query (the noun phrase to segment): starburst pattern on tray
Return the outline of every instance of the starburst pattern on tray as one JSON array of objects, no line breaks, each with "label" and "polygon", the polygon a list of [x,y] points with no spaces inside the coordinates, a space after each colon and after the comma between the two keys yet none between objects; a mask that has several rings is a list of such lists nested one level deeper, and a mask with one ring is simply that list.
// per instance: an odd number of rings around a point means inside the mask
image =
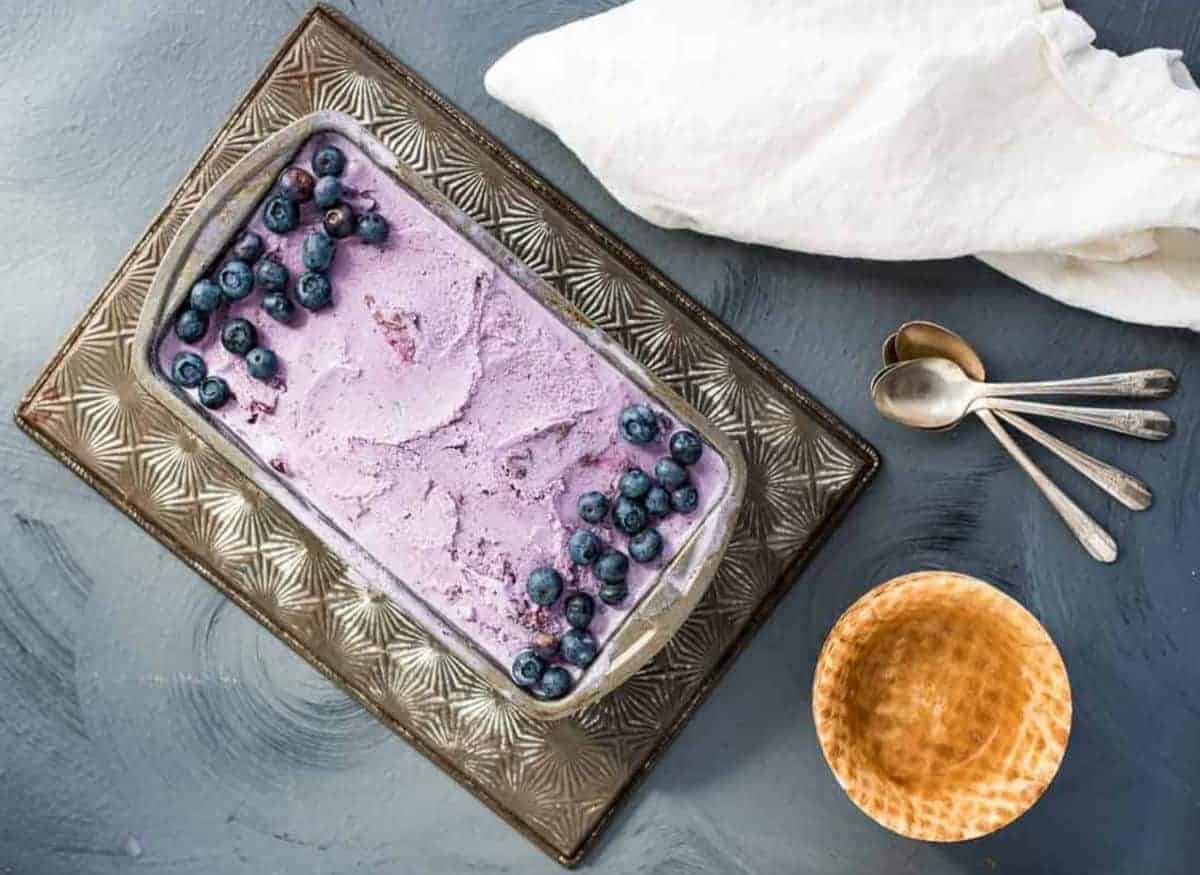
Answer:
[{"label": "starburst pattern on tray", "polygon": [[[549,852],[568,863],[578,859],[594,839],[605,815],[702,698],[712,673],[741,641],[768,598],[791,580],[795,566],[874,469],[873,453],[708,318],[637,258],[562,199],[399,65],[329,12],[319,8],[305,18],[26,398],[18,413],[22,426],[266,624],[280,630],[404,733],[421,741],[444,769],[461,778]],[[131,367],[134,329],[160,260],[177,231],[220,175],[271,134],[318,108],[352,115],[571,301],[742,446],[753,474],[742,518],[709,593],[677,636],[651,663],[610,695],[566,721],[548,724],[532,720],[482,682],[394,604],[347,578],[346,564],[249,479],[207,446],[200,418],[184,422],[140,389]]]},{"label": "starburst pattern on tray", "polygon": [[150,463],[144,453],[135,453],[130,455],[127,466],[120,478],[124,499],[149,518],[166,520],[174,527],[180,526],[185,516],[190,513],[194,505],[194,495],[181,480],[162,477]]},{"label": "starburst pattern on tray", "polygon": [[558,776],[556,783],[569,799],[592,798],[596,795],[603,795],[616,776],[614,770],[621,770],[621,765],[613,760],[606,745],[575,720],[564,720],[546,725],[534,736],[522,738],[515,752],[530,769]]},{"label": "starburst pattern on tray", "polygon": [[94,430],[112,434],[127,442],[136,434],[136,425],[149,399],[132,372],[120,358],[116,357],[100,363],[86,374],[74,394],[75,402],[80,416],[89,421]]},{"label": "starburst pattern on tray", "polygon": [[253,117],[247,115],[242,118],[222,136],[221,147],[215,151],[211,161],[206,163],[198,180],[201,189],[207,190],[229,169],[258,143],[261,135],[261,128]]},{"label": "starburst pattern on tray", "polygon": [[481,747],[494,747],[505,753],[510,753],[518,742],[532,741],[537,738],[542,729],[541,725],[521,711],[512,701],[489,684],[473,684],[452,704],[457,718],[464,727],[469,737]]},{"label": "starburst pattern on tray", "polygon": [[471,682],[473,677],[469,669],[456,659],[442,643],[414,626],[388,644],[388,653],[420,680],[430,696],[447,703],[453,695]]},{"label": "starburst pattern on tray", "polygon": [[572,245],[571,237],[564,220],[546,204],[537,201],[532,195],[524,196],[517,195],[511,200],[505,213],[497,217],[494,224],[498,238],[526,264],[552,283],[561,277],[564,265],[569,261]]},{"label": "starburst pattern on tray", "polygon": [[594,323],[608,331],[615,331],[625,326],[639,296],[636,280],[619,267],[612,258],[591,246],[571,254],[563,272],[563,291],[565,296]]},{"label": "starburst pattern on tray", "polygon": [[380,591],[366,587],[358,587],[339,582],[325,596],[328,609],[354,627],[359,628],[372,643],[382,648],[399,638],[412,624],[395,603]]},{"label": "starburst pattern on tray", "polygon": [[394,95],[379,116],[378,123],[373,126],[372,132],[405,163],[420,174],[432,174],[438,169],[450,153],[450,135],[433,109],[404,99],[401,95]]},{"label": "starburst pattern on tray", "polygon": [[193,433],[176,420],[171,419],[164,413],[148,423],[139,423],[141,430],[136,444],[139,456],[150,469],[156,479],[177,483],[193,495],[193,504],[198,504],[198,492],[205,480],[205,466],[216,458]]},{"label": "starburst pattern on tray", "polygon": [[596,735],[609,731],[608,746],[614,753],[614,759],[632,769],[655,745],[662,735],[663,715],[673,712],[674,694],[670,687],[663,683],[663,671],[654,669],[657,661],[628,680],[616,690],[574,718]]},{"label": "starburst pattern on tray", "polygon": [[682,383],[698,361],[703,359],[705,340],[696,334],[693,323],[676,309],[652,298],[641,297],[621,326],[623,340],[628,349],[670,385]]},{"label": "starburst pattern on tray", "polygon": [[720,594],[713,607],[714,611],[723,615],[727,623],[738,629],[756,610],[770,585],[775,579],[779,570],[760,540],[754,537],[743,517],[729,545],[717,574],[718,583],[714,583],[713,589]]},{"label": "starburst pattern on tray", "polygon": [[811,479],[784,447],[764,440],[755,432],[741,442],[748,465],[748,495],[754,498],[745,504],[741,522],[747,532],[757,538],[765,538],[776,526],[776,522],[795,515],[797,505]]},{"label": "starburst pattern on tray", "polygon": [[316,608],[319,599],[296,578],[282,577],[266,555],[260,552],[253,555],[234,572],[242,590],[258,605],[284,627],[300,626],[308,615]]},{"label": "starburst pattern on tray", "polygon": [[342,580],[345,566],[343,562],[334,554],[313,534],[293,523],[285,529],[272,534],[261,548],[262,552],[271,558],[279,574],[285,578],[294,578],[315,592],[323,593]]},{"label": "starburst pattern on tray", "polygon": [[316,54],[314,100],[318,108],[336,110],[353,115],[365,125],[370,126],[385,115],[395,98],[388,92],[377,67],[367,59],[353,52],[335,39],[316,40]]},{"label": "starburst pattern on tray", "polygon": [[256,547],[261,547],[280,526],[280,521],[273,508],[273,504],[262,490],[242,476],[235,474],[228,477],[216,476],[202,485],[199,496],[200,502],[208,511],[216,515],[222,525],[232,530],[236,536]]},{"label": "starburst pattern on tray", "polygon": [[378,659],[364,677],[364,691],[370,700],[405,727],[411,728],[433,722],[430,718],[431,711],[436,711],[435,703],[430,702],[423,678],[408,670],[400,659],[393,658],[385,654],[382,658]]},{"label": "starburst pattern on tray", "polygon": [[484,155],[456,149],[443,155],[433,176],[433,183],[457,206],[486,228],[493,228],[500,217],[506,213],[514,193],[509,176],[493,161]]}]

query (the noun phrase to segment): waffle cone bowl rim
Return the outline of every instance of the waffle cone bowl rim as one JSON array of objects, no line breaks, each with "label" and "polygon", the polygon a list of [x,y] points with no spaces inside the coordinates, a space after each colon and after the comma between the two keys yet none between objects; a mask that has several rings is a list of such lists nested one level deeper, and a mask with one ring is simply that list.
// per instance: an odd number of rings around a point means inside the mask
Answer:
[{"label": "waffle cone bowl rim", "polygon": [[[1041,622],[1020,603],[986,581],[959,572],[928,570],[898,576],[872,588],[841,613],[822,645],[813,679],[812,713],[821,751],[837,782],[858,809],[885,828],[909,838],[934,842],[954,842],[979,838],[1009,825],[1034,805],[1058,773],[1068,745],[1073,709],[1069,678],[1060,651]],[[1004,655],[1023,667],[1041,667],[1043,684],[1033,680],[1028,699],[1017,704],[1023,715],[1017,726],[1021,738],[1013,740],[1011,750],[1028,741],[1034,753],[1002,775],[998,767],[994,772],[995,778],[1008,780],[1013,792],[997,800],[948,778],[946,789],[936,795],[908,792],[881,770],[874,756],[860,752],[865,744],[856,745],[846,703],[850,667],[859,663],[870,650],[874,632],[901,618],[908,622],[922,611],[920,596],[927,596],[933,587],[944,591],[948,603],[977,608],[974,616],[992,618],[996,629],[1020,632],[1028,642]],[[1039,733],[1035,714],[1046,717]],[[1041,648],[1036,658],[1029,642]],[[891,797],[881,798],[881,784]]]}]

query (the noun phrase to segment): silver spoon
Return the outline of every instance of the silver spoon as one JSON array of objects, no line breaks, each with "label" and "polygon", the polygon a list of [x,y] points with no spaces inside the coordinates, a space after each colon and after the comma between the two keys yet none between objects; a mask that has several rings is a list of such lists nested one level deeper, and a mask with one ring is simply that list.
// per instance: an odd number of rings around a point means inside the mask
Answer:
[{"label": "silver spoon", "polygon": [[[1149,488],[1139,479],[1072,446],[1043,430],[1033,423],[1017,414],[1001,410],[994,414],[1043,446],[1126,507],[1135,511],[1146,510],[1152,503],[1153,497]],[[974,380],[985,381],[986,372],[981,359],[965,339],[943,326],[929,322],[907,322],[889,338],[890,343],[885,343],[883,357],[886,366],[902,360],[938,356],[954,361]],[[979,411],[980,418],[992,418],[992,411]]]},{"label": "silver spoon", "polygon": [[[976,413],[993,435],[1030,477],[1088,554],[1098,561],[1106,563],[1114,563],[1118,555],[1118,547],[1112,536],[1046,476],[1008,434],[990,410],[980,410]],[[872,380],[872,396],[879,380],[897,367],[899,363],[891,363]],[[891,357],[885,345],[885,360]],[[983,373],[982,362],[979,362],[979,374]],[[895,344],[891,354],[895,354]]]},{"label": "silver spoon", "polygon": [[870,382],[870,387],[872,391],[880,379],[887,373],[895,367],[898,362],[892,362],[884,367],[873,376]]},{"label": "silver spoon", "polygon": [[939,428],[956,424],[970,413],[983,409],[999,409],[1072,421],[1151,440],[1162,440],[1171,434],[1173,424],[1169,417],[1158,411],[1075,407],[1017,400],[992,394],[998,387],[1036,388],[1039,384],[987,384],[971,380],[956,363],[943,358],[923,358],[900,363],[880,376],[871,391],[876,406],[883,415],[900,423],[920,428]]},{"label": "silver spoon", "polygon": [[[979,396],[1007,397],[1024,396],[1078,396],[1144,398],[1164,398],[1173,393],[1177,383],[1175,376],[1169,369],[1158,368],[1089,377],[1048,381],[989,383],[974,377],[959,365],[965,379],[975,385],[975,390]],[[898,358],[901,345],[906,339],[898,331],[892,346]],[[913,325],[909,322],[902,330]],[[885,355],[889,348],[885,343]]]},{"label": "silver spoon", "polygon": [[899,360],[898,349],[897,345],[899,333],[897,330],[886,337],[882,347],[882,356],[885,366],[893,364]]}]

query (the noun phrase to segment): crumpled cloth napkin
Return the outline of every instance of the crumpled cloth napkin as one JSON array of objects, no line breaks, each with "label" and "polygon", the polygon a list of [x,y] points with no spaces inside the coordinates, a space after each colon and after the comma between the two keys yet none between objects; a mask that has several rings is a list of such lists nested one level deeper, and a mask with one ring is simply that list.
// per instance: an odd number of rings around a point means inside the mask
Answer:
[{"label": "crumpled cloth napkin", "polygon": [[1058,0],[637,0],[529,39],[512,49],[486,73],[489,93],[557,133],[622,204],[655,224],[802,251],[879,259],[928,259],[973,254],[1011,277],[1064,302],[1125,320],[1200,329],[1200,93],[1177,52],[1154,48],[1124,58],[1093,47],[1094,31]]}]

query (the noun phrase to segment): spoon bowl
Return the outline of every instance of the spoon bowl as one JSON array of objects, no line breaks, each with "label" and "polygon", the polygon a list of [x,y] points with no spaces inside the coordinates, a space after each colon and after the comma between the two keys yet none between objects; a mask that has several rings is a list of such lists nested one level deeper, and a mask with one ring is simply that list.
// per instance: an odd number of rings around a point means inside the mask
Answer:
[{"label": "spoon bowl", "polygon": [[971,403],[976,400],[975,384],[956,363],[944,358],[920,358],[898,363],[880,373],[871,390],[873,401],[882,415],[900,424],[923,429],[937,429],[956,426],[971,410]]},{"label": "spoon bowl", "polygon": [[[893,336],[894,342],[889,348],[885,345],[885,364],[921,358],[944,358],[954,362],[972,379],[981,382],[986,381],[986,371],[981,359],[971,346],[959,335],[935,323],[920,321],[906,322]],[[888,362],[889,353],[893,358]]]},{"label": "spoon bowl", "polygon": [[892,364],[899,360],[899,356],[897,346],[898,332],[893,332],[886,337],[882,346],[882,357],[885,365]]},{"label": "spoon bowl", "polygon": [[[883,345],[882,356],[885,367],[872,378],[871,385],[872,389],[880,376],[891,366],[900,362],[920,358],[945,358],[955,362],[973,379],[983,382],[986,378],[986,372],[982,361],[966,340],[954,332],[936,323],[925,321],[910,321],[901,325],[899,329],[888,336]],[[954,428],[954,424],[944,427],[921,429],[933,432],[947,431]]]},{"label": "spoon bowl", "polygon": [[879,380],[899,362],[892,362],[879,370],[872,378],[870,382],[870,389],[873,391]]}]

